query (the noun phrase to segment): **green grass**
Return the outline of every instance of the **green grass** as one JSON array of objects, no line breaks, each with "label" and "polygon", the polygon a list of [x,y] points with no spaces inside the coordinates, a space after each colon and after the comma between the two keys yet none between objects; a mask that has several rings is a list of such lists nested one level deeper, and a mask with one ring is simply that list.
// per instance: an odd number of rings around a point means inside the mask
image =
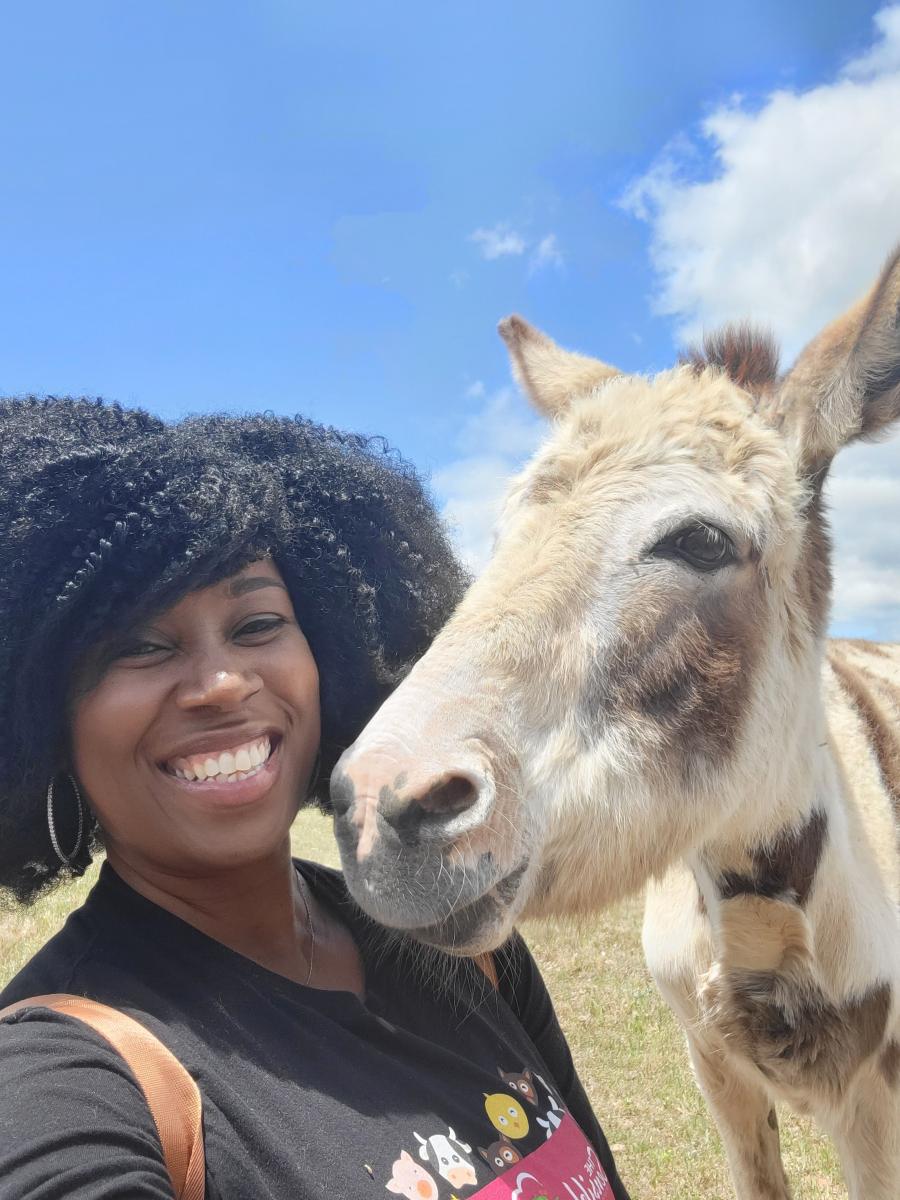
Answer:
[{"label": "green grass", "polygon": [[[681,1031],[655,989],[644,964],[640,946],[641,905],[635,900],[612,908],[588,926],[551,922],[531,922],[522,929],[543,971],[584,1084],[613,1148],[623,1177],[636,1200],[727,1200],[732,1194],[719,1138],[689,1072]],[[846,1194],[832,1146],[805,1121],[784,1111],[780,1115],[785,1162],[798,1200],[845,1200]],[[5,982],[63,922],[68,911],[81,901],[96,877],[96,866],[85,878],[19,914],[0,913],[0,986]],[[337,866],[330,823],[313,811],[301,813],[292,833],[295,854]]]}]

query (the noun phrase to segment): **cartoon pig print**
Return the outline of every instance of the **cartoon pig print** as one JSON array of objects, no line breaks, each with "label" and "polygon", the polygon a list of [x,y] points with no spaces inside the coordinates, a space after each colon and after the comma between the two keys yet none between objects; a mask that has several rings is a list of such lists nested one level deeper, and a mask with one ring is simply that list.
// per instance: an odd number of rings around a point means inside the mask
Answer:
[{"label": "cartoon pig print", "polygon": [[385,1185],[387,1190],[396,1194],[406,1196],[410,1200],[439,1200],[438,1188],[432,1176],[413,1159],[405,1150],[401,1150],[400,1156],[392,1165],[392,1177]]}]

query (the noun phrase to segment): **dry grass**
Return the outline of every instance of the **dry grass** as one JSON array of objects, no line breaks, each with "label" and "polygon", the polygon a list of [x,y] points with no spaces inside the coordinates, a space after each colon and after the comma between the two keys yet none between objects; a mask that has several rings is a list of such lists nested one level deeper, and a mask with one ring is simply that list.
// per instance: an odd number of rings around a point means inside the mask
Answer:
[{"label": "dry grass", "polygon": [[[615,1151],[620,1170],[635,1200],[725,1200],[732,1195],[719,1140],[689,1072],[681,1033],[657,993],[642,960],[639,936],[641,916],[639,902],[628,902],[609,911],[588,928],[544,922],[530,924],[523,931],[545,975],[583,1081]],[[845,1200],[847,1194],[830,1144],[806,1122],[782,1112],[782,1138],[787,1168],[798,1200]],[[18,915],[0,914],[0,985],[4,984],[62,922],[67,912],[78,903],[96,876],[96,867],[81,881]],[[338,859],[328,823],[315,812],[304,812],[293,829],[295,854],[334,865]]]}]

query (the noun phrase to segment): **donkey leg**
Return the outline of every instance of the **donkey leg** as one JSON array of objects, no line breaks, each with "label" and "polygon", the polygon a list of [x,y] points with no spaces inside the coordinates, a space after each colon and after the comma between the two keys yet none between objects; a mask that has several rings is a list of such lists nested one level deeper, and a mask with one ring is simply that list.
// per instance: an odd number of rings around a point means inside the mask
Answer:
[{"label": "donkey leg", "polygon": [[[877,1065],[863,1071],[863,1077],[857,1080],[851,1094],[845,1098],[843,1119],[831,1132],[839,1152],[851,1200],[896,1200],[900,1195],[900,1060],[892,1071]],[[892,1066],[894,1061],[887,1051],[883,1057],[887,1066]]]},{"label": "donkey leg", "polygon": [[792,1194],[783,1167],[777,1118],[770,1099],[763,1088],[743,1078],[734,1071],[717,1049],[690,1031],[686,1038],[697,1081],[718,1126],[728,1160],[737,1200],[791,1200]]}]

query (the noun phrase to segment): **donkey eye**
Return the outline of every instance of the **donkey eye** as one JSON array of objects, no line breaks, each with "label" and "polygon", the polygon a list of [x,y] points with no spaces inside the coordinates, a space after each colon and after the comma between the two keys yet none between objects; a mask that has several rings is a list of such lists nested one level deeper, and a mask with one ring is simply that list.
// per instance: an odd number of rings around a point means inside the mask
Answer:
[{"label": "donkey eye", "polygon": [[695,522],[669,535],[657,544],[650,553],[655,557],[676,558],[699,570],[712,571],[728,565],[736,560],[737,552],[731,539],[719,529],[700,522]]}]

